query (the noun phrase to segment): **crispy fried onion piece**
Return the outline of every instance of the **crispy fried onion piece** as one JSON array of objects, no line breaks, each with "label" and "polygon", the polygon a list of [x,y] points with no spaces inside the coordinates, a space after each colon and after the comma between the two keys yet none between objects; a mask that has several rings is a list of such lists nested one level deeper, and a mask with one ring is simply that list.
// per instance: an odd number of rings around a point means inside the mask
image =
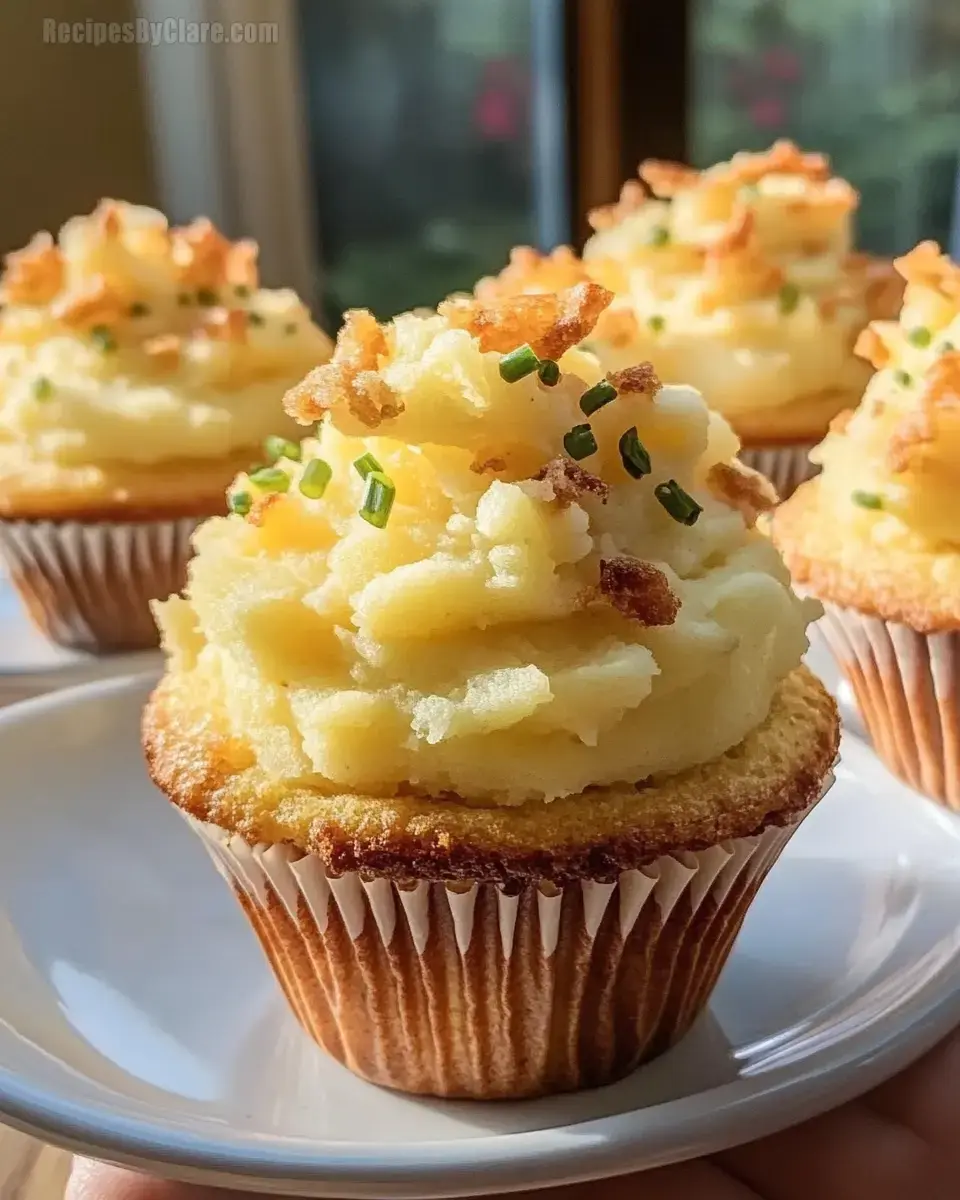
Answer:
[{"label": "crispy fried onion piece", "polygon": [[256,243],[248,239],[232,243],[220,233],[209,219],[204,217],[196,219],[189,225],[172,230],[170,240],[172,262],[177,266],[181,282],[189,286],[214,289],[225,283],[255,288],[258,282],[257,264],[258,248]]},{"label": "crispy fried onion piece", "polygon": [[182,340],[177,334],[163,334],[147,339],[143,344],[143,350],[153,366],[163,370],[175,370],[181,362]]},{"label": "crispy fried onion piece", "polygon": [[770,295],[778,290],[784,281],[783,270],[766,259],[754,235],[755,219],[752,210],[746,206],[738,205],[726,230],[706,251],[704,269],[704,287],[698,298],[698,306],[701,312],[710,313],[723,306]]},{"label": "crispy fried onion piece", "polygon": [[774,508],[779,502],[779,497],[771,482],[762,474],[737,461],[714,464],[708,473],[706,482],[711,494],[723,503],[739,512],[748,528],[753,528],[759,515]]},{"label": "crispy fried onion piece", "polygon": [[534,476],[534,480],[547,482],[553,490],[554,497],[561,507],[566,507],[585,495],[593,495],[599,498],[602,503],[606,504],[609,493],[609,487],[604,481],[588,472],[577,463],[563,455],[551,460]]},{"label": "crispy fried onion piece", "polygon": [[379,375],[380,359],[389,352],[385,331],[367,309],[354,309],[345,313],[343,325],[338,334],[333,358],[327,363],[314,369],[298,384],[286,392],[283,402],[286,412],[301,424],[308,425],[320,419],[329,411],[344,408],[362,424],[372,429],[403,411],[403,405]]},{"label": "crispy fried onion piece", "polygon": [[805,153],[790,139],[778,139],[768,151],[756,153],[747,151],[735,153],[729,162],[717,172],[740,184],[755,183],[771,174],[783,174],[800,176],[809,180],[825,182],[830,179],[831,170],[829,158],[821,153]]},{"label": "crispy fried onion piece", "polygon": [[247,338],[248,320],[247,313],[242,310],[218,306],[205,311],[199,327],[201,332],[213,340],[237,343],[244,343]]},{"label": "crispy fried onion piece", "polygon": [[608,372],[606,378],[620,393],[641,394],[653,397],[661,390],[662,384],[651,362],[645,361],[617,371]]},{"label": "crispy fried onion piece", "polygon": [[517,246],[511,250],[508,264],[498,275],[483,278],[475,285],[474,296],[486,302],[500,297],[528,293],[553,293],[589,279],[589,275],[582,261],[569,246],[558,246],[549,254],[544,255],[530,246]]},{"label": "crispy fried onion piece", "polygon": [[939,419],[942,413],[948,410],[960,413],[960,351],[945,354],[936,360],[927,373],[923,389],[919,396],[919,409],[903,418],[892,434],[887,454],[888,465],[893,472],[900,473],[910,468],[917,450],[937,440]]},{"label": "crispy fried onion piece", "polygon": [[54,318],[73,328],[88,329],[99,324],[111,324],[120,319],[126,307],[125,298],[117,288],[110,284],[103,275],[98,274],[91,277],[72,290],[60,296],[52,305],[51,312]]},{"label": "crispy fried onion piece", "polygon": [[933,290],[946,299],[960,302],[960,266],[953,263],[947,255],[941,254],[939,245],[934,241],[928,240],[920,243],[906,255],[894,259],[893,266],[908,283]]},{"label": "crispy fried onion piece", "polygon": [[470,470],[474,473],[480,475],[489,473],[495,474],[506,470],[507,464],[504,458],[497,456],[482,458],[478,458],[473,461],[470,466]]},{"label": "crispy fried onion piece", "polygon": [[60,290],[63,282],[63,257],[49,232],[42,232],[35,235],[26,246],[5,256],[5,268],[0,284],[0,297],[7,303],[38,305],[49,303]]},{"label": "crispy fried onion piece", "polygon": [[879,371],[890,363],[892,356],[887,337],[883,336],[885,331],[889,334],[897,330],[898,326],[895,322],[885,322],[875,321],[861,330],[854,344],[854,354],[868,361]]},{"label": "crispy fried onion piece", "polygon": [[622,186],[618,201],[612,204],[598,206],[588,212],[587,219],[591,227],[597,232],[615,227],[646,204],[649,198],[646,190],[638,180],[627,180]]},{"label": "crispy fried onion piece", "polygon": [[600,315],[613,299],[613,293],[593,282],[585,281],[556,293],[541,293],[499,297],[489,302],[467,298],[453,298],[443,302],[438,309],[452,327],[465,329],[479,340],[481,350],[506,353],[527,342],[540,358],[559,359],[566,351],[579,343],[592,331]]},{"label": "crispy fried onion piece", "polygon": [[600,561],[600,591],[614,607],[626,617],[648,627],[672,625],[680,609],[680,599],[672,590],[664,572],[650,563],[626,555]]},{"label": "crispy fried onion piece", "polygon": [[638,170],[639,176],[655,196],[663,198],[671,198],[679,192],[695,185],[700,178],[701,172],[696,169],[674,161],[654,159],[647,159],[640,163]]}]

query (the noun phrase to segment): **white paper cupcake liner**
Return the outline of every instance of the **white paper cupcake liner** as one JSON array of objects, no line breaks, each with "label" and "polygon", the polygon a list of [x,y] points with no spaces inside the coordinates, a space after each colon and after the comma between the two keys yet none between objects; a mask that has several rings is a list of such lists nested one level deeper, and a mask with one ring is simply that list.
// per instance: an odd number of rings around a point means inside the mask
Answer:
[{"label": "white paper cupcake liner", "polygon": [[0,520],[0,555],[34,623],[54,642],[69,647],[98,653],[149,648],[158,644],[158,635],[148,602],[178,592],[185,583],[191,536],[199,521],[195,517],[182,519],[133,522],[105,522]]},{"label": "white paper cupcake liner", "polygon": [[863,721],[879,756],[893,772],[917,790],[960,812],[960,632],[922,634],[903,624],[890,622],[826,602],[825,613],[817,627],[852,686]]},{"label": "white paper cupcake liner", "polygon": [[819,473],[820,467],[809,460],[809,452],[818,445],[819,441],[779,445],[755,445],[742,447],[739,456],[743,463],[766,476],[773,484],[781,500],[786,500],[801,483]]},{"label": "white paper cupcake liner", "polygon": [[626,871],[613,884],[587,880],[564,888],[528,885],[512,896],[493,883],[396,882],[352,873],[332,877],[318,858],[286,845],[254,845],[218,826],[188,818],[248,915],[292,1007],[305,1028],[325,1050],[362,1077],[403,1091],[449,1097],[500,1098],[530,1096],[600,1085],[621,1077],[679,1040],[704,1008],[752,899],[805,813],[793,823],[675,857],[665,856],[643,869]]}]

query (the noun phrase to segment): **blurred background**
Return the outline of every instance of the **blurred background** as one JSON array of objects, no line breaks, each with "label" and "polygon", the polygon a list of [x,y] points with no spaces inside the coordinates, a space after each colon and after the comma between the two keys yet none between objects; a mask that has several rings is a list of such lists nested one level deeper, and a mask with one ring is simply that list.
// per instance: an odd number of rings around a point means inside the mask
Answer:
[{"label": "blurred background", "polygon": [[[925,236],[950,244],[955,229],[960,143],[960,4],[941,0],[638,0],[7,0],[0,9],[0,152],[5,170],[0,202],[0,250],[9,250],[109,195],[157,205],[179,222],[205,212],[232,234],[259,238],[266,282],[291,284],[311,300],[329,328],[346,306],[366,305],[385,316],[465,287],[502,265],[510,246],[583,240],[587,208],[611,200],[643,156],[677,157],[701,166],[788,135],[809,149],[823,149],[863,194],[859,238],[865,250],[900,253]],[[113,43],[44,36],[51,23],[86,21],[168,23],[161,35]],[[184,22],[243,23],[248,35],[230,44],[193,44]]]}]

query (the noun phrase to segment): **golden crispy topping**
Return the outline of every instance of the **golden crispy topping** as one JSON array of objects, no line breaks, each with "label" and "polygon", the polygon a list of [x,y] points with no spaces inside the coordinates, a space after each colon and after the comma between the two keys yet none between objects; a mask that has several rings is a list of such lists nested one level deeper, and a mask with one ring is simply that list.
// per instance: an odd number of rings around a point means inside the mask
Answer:
[{"label": "golden crispy topping", "polygon": [[123,226],[122,209],[119,203],[113,200],[104,199],[99,202],[93,214],[104,237],[108,239],[117,237],[122,232]]},{"label": "golden crispy topping", "polygon": [[738,206],[728,227],[720,238],[707,249],[704,266],[704,287],[698,298],[698,308],[705,314],[724,306],[747,300],[772,295],[783,285],[785,278],[784,271],[765,257],[754,235],[755,219],[751,210],[743,206]]},{"label": "golden crispy topping", "polygon": [[589,494],[596,495],[605,505],[609,494],[609,487],[604,481],[591,474],[569,458],[562,456],[549,461],[534,477],[535,480],[549,483],[554,493],[554,497],[562,507],[566,507],[584,495]]},{"label": "golden crispy topping", "polygon": [[655,196],[663,198],[671,198],[680,191],[695,185],[702,174],[696,169],[677,162],[667,160],[647,159],[640,163],[638,170],[639,176]]},{"label": "golden crispy topping", "polygon": [[617,371],[608,372],[606,378],[619,392],[648,395],[652,398],[661,389],[662,384],[651,362],[642,362],[633,366]]},{"label": "golden crispy topping", "polygon": [[143,349],[154,365],[164,370],[173,370],[178,367],[181,359],[181,338],[173,334],[167,334],[153,337],[144,342]]},{"label": "golden crispy topping", "polygon": [[868,361],[878,370],[883,368],[891,361],[891,352],[885,340],[881,336],[878,328],[881,322],[873,322],[860,332],[854,345],[854,353],[860,357]]},{"label": "golden crispy topping", "polygon": [[619,612],[647,627],[673,625],[680,608],[680,600],[672,590],[665,573],[650,563],[624,555],[600,562],[600,591]]},{"label": "golden crispy topping", "polygon": [[760,514],[774,508],[779,502],[779,497],[774,487],[766,477],[737,461],[718,463],[711,468],[707,476],[707,485],[714,497],[739,512],[748,528],[752,528]]},{"label": "golden crispy topping", "polygon": [[214,289],[224,281],[227,257],[231,249],[231,244],[214,226],[208,218],[201,217],[184,227],[173,230],[171,237],[171,251],[173,262],[179,269],[181,281],[189,287]]},{"label": "golden crispy topping", "polygon": [[257,265],[259,250],[258,244],[250,239],[242,239],[231,245],[225,257],[224,274],[226,282],[233,286],[239,286],[254,290],[258,285],[258,272]]},{"label": "golden crispy topping", "polygon": [[470,470],[476,474],[481,475],[488,473],[492,474],[504,471],[507,465],[505,460],[501,457],[491,457],[481,460],[478,459],[471,463]]},{"label": "golden crispy topping", "polygon": [[607,308],[600,316],[597,326],[597,334],[612,346],[617,348],[629,345],[637,338],[639,331],[639,321],[632,308],[623,307]]},{"label": "golden crispy topping", "polygon": [[388,355],[389,349],[384,330],[369,310],[355,309],[347,312],[338,335],[334,355],[330,362],[314,369],[301,382],[286,393],[283,403],[288,414],[302,424],[310,424],[322,418],[327,411],[344,405],[363,425],[374,430],[384,421],[396,417],[404,408],[378,373],[382,358]]},{"label": "golden crispy topping", "polygon": [[947,255],[941,254],[939,245],[933,241],[924,241],[906,255],[895,259],[893,265],[907,283],[934,290],[945,299],[960,303],[960,266],[953,263]]},{"label": "golden crispy topping", "polygon": [[258,496],[255,500],[246,519],[251,524],[257,526],[263,526],[269,509],[275,504],[281,501],[282,497],[279,493],[274,492]]},{"label": "golden crispy topping", "polygon": [[95,275],[80,284],[73,290],[60,296],[52,305],[51,312],[54,318],[73,328],[88,329],[94,326],[115,323],[125,314],[125,299],[116,287],[112,286],[102,275]]},{"label": "golden crispy topping", "polygon": [[593,329],[600,315],[613,298],[613,293],[595,283],[585,281],[558,293],[538,293],[498,297],[488,302],[467,298],[455,298],[443,302],[437,309],[453,327],[465,329],[478,339],[482,350],[506,353],[525,343],[530,345],[539,358],[559,359],[569,349],[580,343]]},{"label": "golden crispy topping", "polygon": [[755,183],[769,175],[780,174],[799,176],[816,182],[830,180],[830,163],[828,157],[820,153],[805,153],[794,143],[787,139],[779,139],[766,152],[742,152],[736,153],[725,167],[717,171],[726,178],[741,185]]},{"label": "golden crispy topping", "polygon": [[925,377],[923,389],[918,398],[919,410],[910,413],[901,420],[891,436],[887,457],[889,467],[895,474],[910,469],[917,449],[936,440],[940,415],[944,410],[960,410],[960,351],[943,354],[931,365]]},{"label": "golden crispy topping", "polygon": [[474,294],[479,300],[490,301],[502,296],[525,292],[556,292],[590,278],[586,268],[574,251],[568,246],[559,246],[546,256],[530,246],[516,246],[511,251],[508,265],[497,275],[481,279],[475,287]]},{"label": "golden crispy topping", "polygon": [[0,285],[0,293],[4,302],[17,304],[38,305],[49,303],[61,289],[63,281],[63,261],[61,253],[49,232],[42,232],[35,235],[25,248],[7,254],[4,259],[5,269]]},{"label": "golden crispy topping", "polygon": [[241,343],[247,341],[248,319],[246,311],[218,306],[204,311],[199,326],[200,331],[213,340]]},{"label": "golden crispy topping", "polygon": [[587,215],[588,222],[594,230],[599,231],[614,227],[646,204],[648,197],[646,190],[637,180],[627,180],[622,186],[619,198],[616,203],[597,207],[589,211]]}]

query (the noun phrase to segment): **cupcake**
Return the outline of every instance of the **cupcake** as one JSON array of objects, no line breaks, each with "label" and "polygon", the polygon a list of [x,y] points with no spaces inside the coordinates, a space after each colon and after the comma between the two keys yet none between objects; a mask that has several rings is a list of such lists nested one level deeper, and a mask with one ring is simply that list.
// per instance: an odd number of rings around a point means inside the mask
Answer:
[{"label": "cupcake", "polygon": [[867,729],[882,760],[915,789],[960,810],[960,326],[960,270],[931,242],[924,242],[894,264],[907,283],[900,321],[875,322],[864,331],[857,347],[877,368],[856,411],[842,413],[813,457],[824,469],[775,514],[770,530],[798,584],[822,600],[826,611],[819,628],[850,681]]},{"label": "cupcake", "polygon": [[647,362],[605,378],[594,358],[580,349],[611,296],[587,282],[566,291],[488,305],[464,298],[381,325],[366,311],[348,313],[333,356],[286,396],[287,411],[318,431],[277,464],[269,487],[241,475],[231,490],[233,514],[201,526],[185,594],[155,606],[169,665],[144,714],[144,746],[152,778],[199,834],[245,910],[294,1012],[322,1048],[364,1078],[409,1093],[478,1099],[532,1096],[609,1083],[673,1044],[702,1011],[754,895],[785,844],[828,785],[839,739],[834,702],[800,663],[815,603],[795,597],[777,551],[753,526],[772,498],[767,481],[731,460],[737,439],[690,387],[662,386]]},{"label": "cupcake", "polygon": [[900,284],[888,263],[851,251],[851,224],[859,196],[846,181],[832,176],[825,156],[802,153],[790,142],[779,142],[765,154],[744,153],[702,172],[673,163],[646,161],[639,168],[641,180],[627,181],[618,202],[589,214],[595,232],[585,245],[582,262],[566,247],[545,258],[522,247],[500,279],[481,282],[481,292],[539,290],[556,279],[592,278],[611,289],[617,297],[599,322],[590,344],[609,370],[649,358],[664,381],[694,385],[725,416],[742,441],[741,460],[765,473],[783,497],[814,470],[807,454],[824,436],[832,417],[858,400],[870,372],[853,354],[854,340],[869,319],[893,316],[899,303]]},{"label": "cupcake", "polygon": [[152,209],[103,200],[92,214],[67,221],[56,240],[44,232],[6,259],[0,295],[0,552],[34,622],[58,644],[99,652],[155,646],[157,637],[148,602],[182,587],[192,531],[199,520],[223,511],[226,484],[261,453],[264,435],[293,433],[294,424],[278,416],[280,397],[310,366],[328,357],[332,346],[292,291],[259,289],[255,242],[228,242],[205,218],[174,230]]}]

